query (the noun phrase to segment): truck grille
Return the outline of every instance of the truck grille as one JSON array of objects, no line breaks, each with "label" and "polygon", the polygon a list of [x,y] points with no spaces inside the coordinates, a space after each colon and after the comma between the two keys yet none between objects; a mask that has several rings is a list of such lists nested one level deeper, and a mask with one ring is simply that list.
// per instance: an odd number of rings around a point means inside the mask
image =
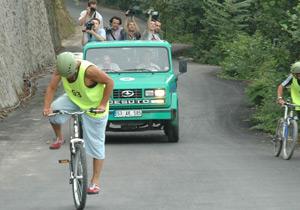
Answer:
[{"label": "truck grille", "polygon": [[113,92],[113,98],[142,98],[142,89],[114,89]]}]

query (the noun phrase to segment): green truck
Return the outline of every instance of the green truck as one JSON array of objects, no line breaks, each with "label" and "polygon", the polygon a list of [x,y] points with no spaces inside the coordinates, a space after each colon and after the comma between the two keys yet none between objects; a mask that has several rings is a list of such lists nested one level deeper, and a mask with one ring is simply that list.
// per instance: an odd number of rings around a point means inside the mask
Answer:
[{"label": "green truck", "polygon": [[187,71],[187,64],[186,60],[179,60],[179,74],[175,75],[172,62],[171,45],[165,41],[112,41],[110,42],[93,42],[86,44],[83,50],[83,59],[88,60],[95,64],[101,69],[110,75],[115,84],[113,92],[110,99],[110,107],[109,118],[107,128],[108,131],[132,131],[155,130],[163,130],[167,136],[169,142],[178,142],[179,138],[179,112],[177,86],[178,75]]}]

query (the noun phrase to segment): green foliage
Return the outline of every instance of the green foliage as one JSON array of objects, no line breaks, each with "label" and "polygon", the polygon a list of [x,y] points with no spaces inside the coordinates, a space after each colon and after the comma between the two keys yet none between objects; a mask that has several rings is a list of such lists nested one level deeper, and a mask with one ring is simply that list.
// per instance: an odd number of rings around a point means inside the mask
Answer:
[{"label": "green foliage", "polygon": [[233,41],[228,43],[224,43],[224,47],[226,50],[226,57],[221,63],[222,69],[223,67],[222,75],[237,79],[247,79],[247,80],[255,78],[257,75],[261,74],[259,67],[272,58],[272,46],[270,42],[265,40],[260,34],[255,34],[254,36],[250,36],[245,34],[239,34]]}]

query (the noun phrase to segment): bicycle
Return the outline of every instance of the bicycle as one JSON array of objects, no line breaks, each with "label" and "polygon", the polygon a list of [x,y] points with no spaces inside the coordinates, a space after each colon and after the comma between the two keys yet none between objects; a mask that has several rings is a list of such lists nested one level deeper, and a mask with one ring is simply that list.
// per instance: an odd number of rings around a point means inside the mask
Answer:
[{"label": "bicycle", "polygon": [[292,157],[298,138],[298,118],[295,114],[294,116],[294,111],[295,107],[300,107],[300,105],[293,104],[289,103],[285,103],[284,106],[284,117],[279,119],[278,121],[275,135],[272,141],[273,141],[274,150],[273,153],[275,157],[278,157],[282,152],[282,155],[283,159],[288,160]]},{"label": "bicycle", "polygon": [[71,112],[63,110],[55,110],[48,116],[53,116],[58,114],[62,114],[71,115],[73,122],[73,130],[70,139],[70,160],[59,160],[59,163],[69,163],[70,175],[70,184],[72,184],[72,191],[74,203],[77,210],[82,210],[85,208],[87,192],[86,192],[88,185],[87,166],[86,155],[84,145],[84,140],[82,134],[82,126],[81,115],[87,112],[96,113],[102,112],[102,110],[90,109],[91,110]]}]

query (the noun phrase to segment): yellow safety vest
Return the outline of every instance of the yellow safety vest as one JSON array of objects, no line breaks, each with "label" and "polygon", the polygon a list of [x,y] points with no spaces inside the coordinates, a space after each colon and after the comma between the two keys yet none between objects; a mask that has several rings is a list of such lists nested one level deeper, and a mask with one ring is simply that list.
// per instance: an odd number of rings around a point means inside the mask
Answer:
[{"label": "yellow safety vest", "polygon": [[[300,105],[300,85],[298,83],[297,79],[293,76],[291,87],[291,94],[292,102],[295,104]],[[299,109],[300,111],[300,107],[299,107],[294,108],[298,111]]]},{"label": "yellow safety vest", "polygon": [[[85,83],[85,74],[86,70],[89,66],[93,65],[92,63],[84,60],[82,60],[81,63],[77,77],[77,78],[74,82],[70,83],[66,78],[62,77],[62,81],[64,89],[68,96],[71,100],[73,102],[83,110],[87,110],[91,108],[96,108],[99,106],[102,99],[105,86],[104,84],[99,84],[99,83],[95,86],[91,88],[86,86]],[[96,114],[90,113],[86,113],[90,116],[96,118],[100,118],[104,116],[108,113],[109,109],[109,103],[107,103],[106,107],[106,111],[103,113]]]}]

